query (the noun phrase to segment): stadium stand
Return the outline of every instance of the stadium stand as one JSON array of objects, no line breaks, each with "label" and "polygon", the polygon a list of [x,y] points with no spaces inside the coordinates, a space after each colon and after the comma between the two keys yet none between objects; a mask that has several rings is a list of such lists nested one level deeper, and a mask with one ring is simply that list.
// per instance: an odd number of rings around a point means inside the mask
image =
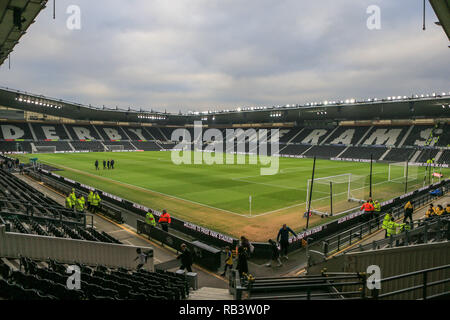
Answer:
[{"label": "stadium stand", "polygon": [[86,151],[97,152],[101,152],[105,151],[105,148],[100,141],[72,141],[71,144],[77,151]]},{"label": "stadium stand", "polygon": [[346,146],[313,146],[313,147],[303,154],[303,155],[307,157],[311,157],[315,156],[319,158],[329,159],[331,156],[331,158],[336,157],[345,150]]},{"label": "stadium stand", "polygon": [[38,141],[59,140],[71,140],[68,135],[64,128],[61,124],[53,123],[46,124],[44,123],[31,123],[32,129]]},{"label": "stadium stand", "polygon": [[300,155],[304,153],[306,151],[312,147],[308,145],[287,145],[283,148],[284,147],[280,147],[280,154],[285,155]]},{"label": "stadium stand", "polygon": [[411,158],[417,150],[412,148],[392,148],[383,159],[384,161],[401,162],[410,160]]},{"label": "stadium stand", "polygon": [[[296,127],[280,130],[280,145],[279,150],[281,155],[302,155],[306,157],[358,159],[370,159],[371,153],[374,160],[399,162],[408,159],[413,162],[426,163],[430,156],[429,150],[432,149],[431,158],[438,156],[437,162],[449,164],[447,149],[440,149],[448,144],[447,126],[439,124],[433,127],[425,125],[409,126],[339,126],[332,128],[310,128]],[[169,140],[175,128],[161,127],[146,127],[107,125],[66,124],[48,123],[7,122],[0,124],[3,136],[15,139],[0,139],[0,150],[10,153],[21,152],[39,152],[104,151],[137,150],[151,151],[170,150],[177,144]],[[250,151],[249,146],[250,141],[256,141],[256,136],[245,136],[246,152],[254,153],[256,149]],[[194,140],[194,128],[186,128],[190,135]],[[267,141],[270,145],[271,130],[266,128],[267,132]],[[226,137],[226,129],[222,128],[218,130]],[[234,153],[237,149],[236,144],[239,137],[235,135],[235,142]]]},{"label": "stadium stand", "polygon": [[67,265],[53,260],[41,261],[34,261],[25,257],[18,259],[0,259],[0,296],[5,299],[18,300],[45,300],[49,299],[74,300],[180,300],[188,298],[189,289],[186,279],[182,276],[168,272],[161,273],[142,270],[134,271],[121,268],[112,268],[100,265],[90,266],[79,263],[77,265],[83,275],[80,285],[80,289],[72,290],[67,289]]},{"label": "stadium stand", "polygon": [[356,145],[359,141],[368,131],[370,127],[361,126],[355,127],[345,126],[341,126],[324,142],[328,144],[337,145]]},{"label": "stadium stand", "polygon": [[[55,147],[55,151],[59,151],[68,152],[74,151],[71,147],[69,143],[70,142],[62,141],[36,141],[32,143],[35,147]],[[39,152],[41,150],[36,150],[36,152]]]},{"label": "stadium stand", "polygon": [[331,131],[328,129],[306,129],[302,131],[293,139],[292,139],[291,143],[299,143],[304,144],[315,145],[319,144],[324,141],[324,140]]},{"label": "stadium stand", "polygon": [[340,155],[340,158],[345,159],[370,159],[371,157],[375,160],[379,159],[387,150],[387,148],[385,147],[349,147],[347,150]]},{"label": "stadium stand", "polygon": [[63,125],[66,127],[70,135],[74,141],[78,140],[83,141],[98,140],[102,140],[102,139],[100,135],[94,126],[90,125],[67,124]]}]

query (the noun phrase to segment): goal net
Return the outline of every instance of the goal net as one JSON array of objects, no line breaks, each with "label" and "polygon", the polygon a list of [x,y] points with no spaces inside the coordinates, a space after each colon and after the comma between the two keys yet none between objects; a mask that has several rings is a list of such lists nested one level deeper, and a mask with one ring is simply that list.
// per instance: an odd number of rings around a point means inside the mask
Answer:
[{"label": "goal net", "polygon": [[36,150],[36,153],[55,153],[56,151],[56,146],[35,146]]},{"label": "goal net", "polygon": [[106,145],[107,149],[110,151],[122,151],[124,150],[124,146],[122,145]]},{"label": "goal net", "polygon": [[[368,186],[366,186],[366,176],[362,176],[348,173],[339,175],[319,178],[314,179],[313,187],[311,195],[311,212],[320,215],[335,215],[356,207],[355,202],[362,202],[366,197],[366,193]],[[311,181],[309,178],[307,185],[307,189],[306,208],[309,208]]]},{"label": "goal net", "polygon": [[396,183],[404,183],[407,177],[409,183],[418,180],[419,174],[419,167],[420,166],[405,162],[397,162],[395,163],[390,163],[388,171],[388,181]]}]

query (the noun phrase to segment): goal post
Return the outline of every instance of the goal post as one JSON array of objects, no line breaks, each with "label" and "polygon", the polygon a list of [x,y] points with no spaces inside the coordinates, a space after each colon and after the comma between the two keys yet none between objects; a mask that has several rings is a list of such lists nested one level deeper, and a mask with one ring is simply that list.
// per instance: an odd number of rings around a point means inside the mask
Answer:
[{"label": "goal post", "polygon": [[35,146],[36,150],[35,154],[36,153],[56,153],[56,146]]},{"label": "goal post", "polygon": [[[311,212],[322,216],[323,215],[327,216],[331,214],[337,214],[356,206],[350,202],[361,202],[365,197],[365,193],[367,188],[366,183],[366,177],[349,173],[339,175],[323,177],[314,179],[313,189],[311,196]],[[308,179],[307,186],[306,206],[309,206],[311,179]]]},{"label": "goal post", "polygon": [[413,163],[403,162],[395,162],[389,164],[388,173],[388,182],[398,183],[413,182],[418,180],[421,166],[417,164]]},{"label": "goal post", "polygon": [[110,151],[123,151],[124,149],[124,145],[106,145],[106,146],[109,152]]}]

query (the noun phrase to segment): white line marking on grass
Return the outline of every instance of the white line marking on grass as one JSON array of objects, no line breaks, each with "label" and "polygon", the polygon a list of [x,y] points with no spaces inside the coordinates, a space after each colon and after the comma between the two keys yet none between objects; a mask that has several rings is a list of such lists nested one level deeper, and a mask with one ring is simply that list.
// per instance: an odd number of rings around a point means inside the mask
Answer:
[{"label": "white line marking on grass", "polygon": [[147,191],[148,191],[168,197],[188,202],[213,209],[225,212],[243,217],[248,217],[247,215],[236,213],[228,210],[215,207],[204,204],[190,200],[185,199],[171,195],[160,192],[150,189],[127,183],[113,179],[84,172],[76,169],[53,163],[46,161],[41,160],[40,162],[58,166],[65,169],[77,172],[83,175],[86,175],[94,177],[100,177],[103,179],[113,181],[123,185],[141,189]]}]

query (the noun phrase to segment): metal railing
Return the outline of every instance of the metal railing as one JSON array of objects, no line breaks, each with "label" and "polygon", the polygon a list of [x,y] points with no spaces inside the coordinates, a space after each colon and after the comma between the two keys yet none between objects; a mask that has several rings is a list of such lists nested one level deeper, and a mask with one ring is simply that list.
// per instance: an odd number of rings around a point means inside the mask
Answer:
[{"label": "metal railing", "polygon": [[408,278],[412,278],[417,276],[421,276],[421,284],[412,286],[381,294],[379,294],[379,289],[375,288],[371,290],[371,295],[367,297],[370,299],[381,299],[391,297],[393,297],[397,295],[415,291],[420,290],[421,294],[419,299],[422,300],[450,297],[450,290],[443,290],[443,292],[435,294],[431,296],[428,295],[428,289],[434,286],[450,282],[450,277],[449,277],[435,281],[430,281],[429,278],[430,273],[443,270],[450,270],[450,265],[441,266],[408,273],[390,277],[380,280],[380,284],[386,283],[400,279]]},{"label": "metal railing", "polygon": [[390,248],[395,247],[412,245],[418,243],[427,243],[432,240],[438,242],[450,239],[450,216],[445,216],[441,217],[437,217],[429,219],[423,219],[415,221],[408,225],[412,226],[410,231],[406,230],[402,233],[391,236],[391,237],[372,242],[365,245],[361,245],[346,251],[346,253],[353,252],[359,252],[369,250],[375,250],[386,247]]},{"label": "metal railing", "polygon": [[[336,299],[365,299],[366,292],[363,290],[366,282],[366,273],[323,273],[318,276],[286,277],[280,278],[259,278],[249,282],[245,277],[241,279],[236,271],[234,275],[230,278],[230,289],[233,288],[239,294],[235,295],[237,300],[246,299],[271,300],[275,299],[290,300],[302,300],[325,299],[329,300]],[[356,286],[358,290],[352,290]],[[343,289],[350,286],[350,289]]]},{"label": "metal railing", "polygon": [[[327,238],[321,242],[321,248],[316,248],[326,257],[332,254],[340,251],[350,246],[356,242],[361,240],[365,237],[378,231],[382,228],[383,218],[384,220],[384,214],[380,214],[379,216],[375,216],[372,220],[361,223],[349,229]],[[437,197],[427,193],[419,196],[414,199],[414,203],[415,207],[419,207],[435,199]],[[394,207],[390,210],[395,219],[399,219],[404,213],[404,203],[402,203]],[[444,196],[448,191],[450,186],[446,185],[441,187]],[[412,230],[417,223],[411,226]]]}]

